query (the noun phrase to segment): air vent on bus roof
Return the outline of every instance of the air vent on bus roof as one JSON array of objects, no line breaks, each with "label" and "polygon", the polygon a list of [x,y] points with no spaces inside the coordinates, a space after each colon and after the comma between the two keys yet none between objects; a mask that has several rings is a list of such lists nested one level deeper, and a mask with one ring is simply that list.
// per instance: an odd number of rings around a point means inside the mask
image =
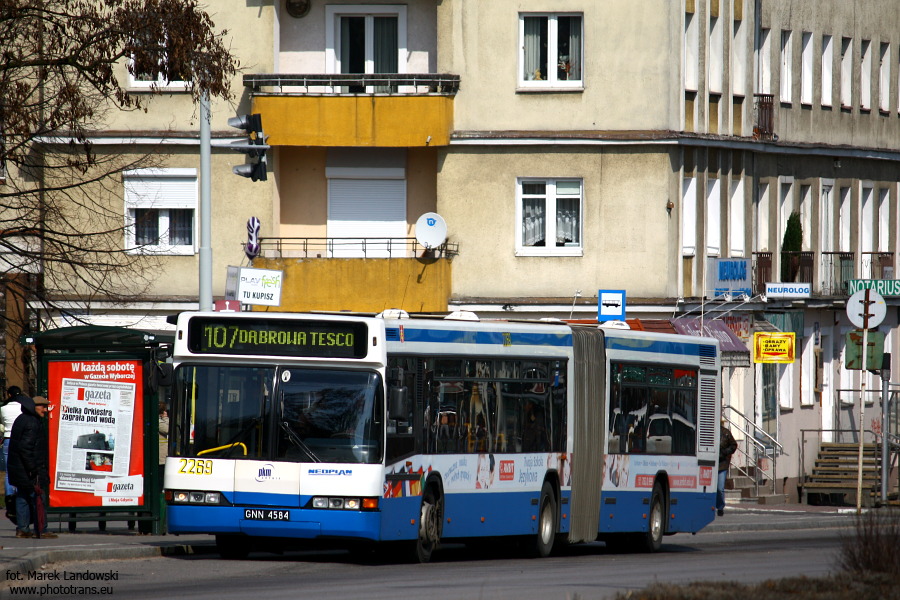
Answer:
[{"label": "air vent on bus roof", "polygon": [[386,328],[385,333],[385,339],[388,341],[400,341],[400,333],[399,328]]},{"label": "air vent on bus roof", "polygon": [[712,345],[700,345],[698,351],[699,361],[702,366],[715,366],[716,352],[716,347]]}]

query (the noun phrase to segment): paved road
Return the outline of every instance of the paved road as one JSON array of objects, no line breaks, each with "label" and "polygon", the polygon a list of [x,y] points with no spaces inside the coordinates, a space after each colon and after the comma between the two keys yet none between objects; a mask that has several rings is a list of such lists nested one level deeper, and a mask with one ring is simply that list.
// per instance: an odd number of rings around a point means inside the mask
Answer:
[{"label": "paved road", "polygon": [[[106,531],[101,531],[96,523],[80,523],[78,532],[69,533],[67,527],[53,524],[60,536],[55,539],[16,539],[13,525],[3,518],[0,523],[0,568],[3,572],[22,573],[56,563],[75,561],[148,558],[170,555],[210,554],[215,552],[213,537],[204,535],[143,535],[120,524],[109,523]],[[729,508],[725,515],[702,531],[699,537],[707,533],[793,530],[852,527],[855,517],[855,510],[830,507],[811,507],[796,505],[766,506],[742,505]],[[681,540],[692,539],[688,536],[681,535],[666,539],[667,543],[679,544]],[[8,577],[0,581],[0,587],[9,584]]]}]

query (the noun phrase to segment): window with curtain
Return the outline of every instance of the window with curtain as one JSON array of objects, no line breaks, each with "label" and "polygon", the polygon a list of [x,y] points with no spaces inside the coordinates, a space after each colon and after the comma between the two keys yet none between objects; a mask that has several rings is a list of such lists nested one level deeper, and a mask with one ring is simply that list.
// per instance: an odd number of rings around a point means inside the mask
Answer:
[{"label": "window with curtain", "polygon": [[163,254],[190,255],[195,254],[195,217],[197,205],[197,177],[195,169],[142,169],[124,173],[124,184],[126,211],[126,246],[131,252]]},{"label": "window with curtain", "polygon": [[529,87],[578,87],[582,86],[583,68],[582,15],[557,15],[520,15],[521,55],[520,86]]},{"label": "window with curtain", "polygon": [[175,53],[169,50],[170,41],[167,36],[164,40],[136,40],[136,44],[143,46],[147,52],[145,56],[140,57],[140,62],[133,55],[130,60],[130,66],[135,72],[129,72],[129,83],[131,87],[135,88],[186,89],[189,83],[189,70],[185,64],[169,59]]},{"label": "window with curtain", "polygon": [[[405,47],[405,14],[404,7],[393,7],[370,5],[334,5],[327,7],[327,17],[332,20],[336,39],[326,39],[326,45],[334,50],[334,72],[349,74],[395,74],[400,72],[399,58]],[[345,90],[351,93],[394,92],[393,86],[378,86],[367,89],[363,86],[350,86]]]},{"label": "window with curtain", "polygon": [[582,255],[582,181],[578,179],[523,179],[518,182],[519,205],[518,209],[520,226],[517,242],[517,255]]}]

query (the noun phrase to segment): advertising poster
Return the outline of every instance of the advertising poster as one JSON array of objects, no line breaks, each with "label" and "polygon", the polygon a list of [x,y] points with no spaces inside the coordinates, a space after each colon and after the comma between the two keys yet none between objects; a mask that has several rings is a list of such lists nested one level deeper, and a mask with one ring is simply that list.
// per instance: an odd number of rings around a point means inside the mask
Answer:
[{"label": "advertising poster", "polygon": [[51,478],[50,503],[51,507],[116,506],[140,506],[143,502],[143,437],[142,416],[143,408],[142,385],[143,377],[141,361],[130,359],[114,360],[87,360],[51,361],[48,365],[48,391],[50,403],[50,466]]}]

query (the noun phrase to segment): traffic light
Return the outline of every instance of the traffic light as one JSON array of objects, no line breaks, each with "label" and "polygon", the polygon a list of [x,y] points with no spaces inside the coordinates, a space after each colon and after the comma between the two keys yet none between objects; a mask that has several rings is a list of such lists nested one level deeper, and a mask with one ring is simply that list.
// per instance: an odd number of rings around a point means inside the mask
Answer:
[{"label": "traffic light", "polygon": [[248,140],[232,142],[229,146],[234,150],[245,153],[251,161],[247,164],[233,166],[233,172],[238,175],[249,178],[253,181],[265,181],[267,177],[267,170],[266,151],[270,147],[265,143],[266,137],[263,132],[261,114],[247,114],[227,119],[229,126],[241,129],[247,132]]}]

